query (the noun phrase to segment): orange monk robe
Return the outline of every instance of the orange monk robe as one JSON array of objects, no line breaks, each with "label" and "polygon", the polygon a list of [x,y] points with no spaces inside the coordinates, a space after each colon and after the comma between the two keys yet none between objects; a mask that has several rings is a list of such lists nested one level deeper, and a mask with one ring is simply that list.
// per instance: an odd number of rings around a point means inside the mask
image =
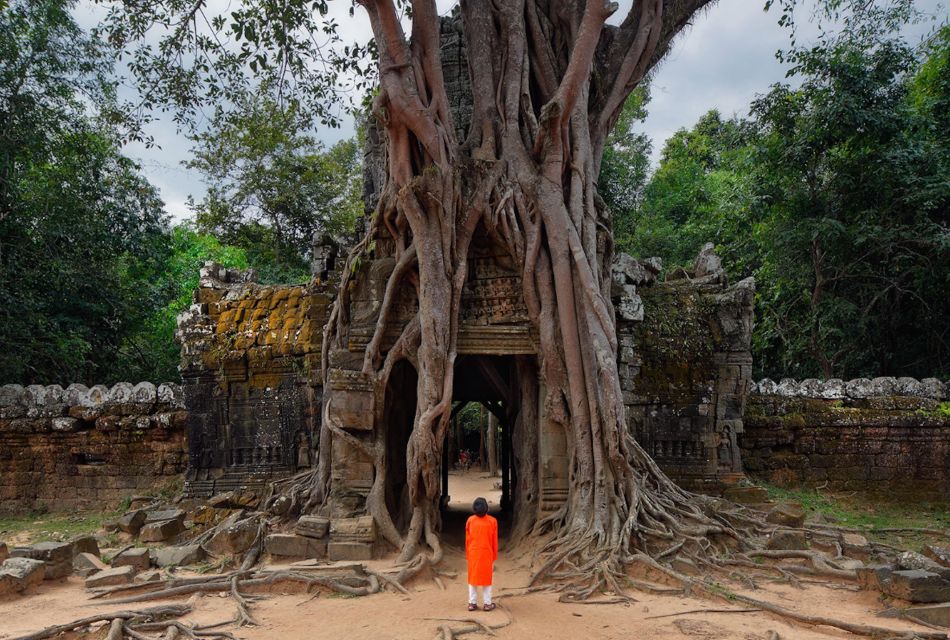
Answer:
[{"label": "orange monk robe", "polygon": [[497,520],[489,515],[482,516],[472,515],[467,519],[465,545],[468,564],[468,584],[475,586],[488,586],[492,584],[493,570],[493,564],[498,554],[498,529]]}]

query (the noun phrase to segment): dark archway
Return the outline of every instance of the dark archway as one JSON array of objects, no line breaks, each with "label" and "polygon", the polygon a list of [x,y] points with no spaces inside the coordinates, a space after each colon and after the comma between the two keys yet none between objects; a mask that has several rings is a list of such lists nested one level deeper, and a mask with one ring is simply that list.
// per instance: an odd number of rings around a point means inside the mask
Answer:
[{"label": "dark archway", "polygon": [[385,497],[387,508],[394,518],[394,524],[401,533],[408,528],[411,509],[407,488],[407,445],[415,416],[417,401],[417,372],[409,362],[404,360],[396,364],[387,386],[385,398],[385,414],[386,419],[385,442],[387,460]]},{"label": "dark archway", "polygon": [[[503,536],[517,529],[516,525],[533,522],[535,516],[537,476],[537,391],[535,358],[530,356],[464,355],[456,361],[453,400],[453,418],[467,406],[478,404],[494,417],[498,427],[499,476],[485,486],[500,482],[501,488],[500,508],[494,510],[499,519]],[[457,467],[457,445],[450,441],[457,436],[450,429],[443,447],[442,476],[443,536],[448,542],[461,544],[464,521],[468,514],[468,505],[455,500],[450,503],[450,470]]]}]

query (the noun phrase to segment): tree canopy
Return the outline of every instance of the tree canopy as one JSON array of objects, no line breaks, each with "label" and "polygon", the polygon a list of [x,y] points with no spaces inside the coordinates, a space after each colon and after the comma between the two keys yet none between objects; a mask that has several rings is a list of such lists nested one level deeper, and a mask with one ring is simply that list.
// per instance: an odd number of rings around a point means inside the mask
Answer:
[{"label": "tree canopy", "polygon": [[886,20],[874,12],[844,31],[808,47],[795,48],[782,56],[801,79],[801,85],[778,84],[752,104],[749,117],[724,119],[716,112],[707,113],[692,129],[679,131],[665,143],[660,164],[645,187],[641,204],[619,211],[618,228],[633,230],[617,241],[638,255],[659,255],[677,264],[687,264],[704,241],[715,241],[735,277],[756,275],[758,286],[754,360],[761,375],[784,377],[932,376],[946,372],[950,358],[946,321],[950,291],[950,250],[947,219],[950,197],[945,106],[948,27],[941,28],[917,49],[908,45],[895,30],[908,19],[902,11]]},{"label": "tree canopy", "polygon": [[209,127],[194,135],[195,147],[187,166],[200,172],[210,186],[202,201],[191,203],[198,229],[211,234],[228,244],[243,248],[252,263],[256,265],[262,282],[296,282],[307,279],[310,273],[308,258],[315,234],[345,243],[353,232],[356,219],[363,214],[361,170],[361,151],[355,139],[343,140],[327,150],[315,139],[309,127],[310,117],[300,113],[301,105],[292,100],[282,106],[272,95],[247,95],[238,110],[217,109]]}]

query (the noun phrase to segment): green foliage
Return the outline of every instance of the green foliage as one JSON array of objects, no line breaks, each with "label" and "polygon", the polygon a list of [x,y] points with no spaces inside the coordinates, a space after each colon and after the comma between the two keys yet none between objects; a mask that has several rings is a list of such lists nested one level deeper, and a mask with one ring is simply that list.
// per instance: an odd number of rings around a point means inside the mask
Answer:
[{"label": "green foliage", "polygon": [[94,0],[109,7],[106,16],[95,35],[126,59],[130,86],[139,88],[138,108],[134,110],[132,136],[142,138],[141,126],[157,111],[169,111],[181,127],[193,131],[204,118],[203,107],[210,105],[233,105],[238,112],[245,97],[269,86],[281,106],[286,106],[285,98],[293,97],[311,122],[333,127],[341,126],[342,105],[358,103],[361,91],[375,85],[374,44],[344,43],[339,35],[339,23],[332,15],[328,0],[246,0],[229,4],[218,14],[204,2],[191,3],[180,0],[151,0],[147,2],[118,2]]},{"label": "green foliage", "polygon": [[753,103],[749,120],[723,120],[716,111],[705,115],[690,131],[680,130],[665,144],[660,165],[645,188],[632,222],[615,224],[633,230],[618,243],[638,255],[662,255],[671,265],[688,265],[704,241],[713,240],[732,276],[755,275],[758,289],[753,351],[759,375],[846,377],[889,375],[931,376],[946,373],[950,359],[945,320],[950,310],[950,246],[947,211],[950,200],[950,150],[946,133],[949,94],[947,27],[934,34],[925,47],[914,51],[893,31],[916,15],[905,3],[837,3],[830,9],[849,29],[824,35],[813,47],[794,46],[780,55],[802,79],[798,88],[777,84]]},{"label": "green foliage", "polygon": [[919,409],[917,413],[924,416],[946,419],[950,419],[950,402],[945,401],[940,403],[935,409],[931,410]]},{"label": "green foliage", "polygon": [[641,86],[634,90],[625,102],[614,128],[607,140],[602,159],[598,183],[598,192],[613,215],[616,236],[621,242],[633,232],[636,222],[634,217],[642,199],[642,193],[648,176],[651,142],[645,134],[635,132],[635,126],[647,117],[646,106],[650,100],[649,87]]},{"label": "green foliage", "polygon": [[[49,0],[40,2],[15,2],[0,14],[0,264],[0,343],[5,346],[0,362],[0,378],[6,382],[104,382],[112,380],[124,356],[124,339],[142,323],[157,293],[148,276],[164,258],[165,215],[155,190],[141,176],[137,166],[119,153],[116,129],[107,122],[113,86],[104,79],[110,67],[96,47],[84,37],[69,15],[72,2]],[[85,104],[89,99],[104,107],[97,120],[87,115]]]},{"label": "green foliage", "polygon": [[248,269],[248,259],[243,249],[224,245],[212,235],[195,231],[190,224],[175,226],[166,237],[167,245],[166,257],[150,277],[159,292],[156,302],[137,331],[127,338],[125,352],[130,355],[119,365],[119,377],[130,380],[178,381],[179,346],[174,339],[177,315],[189,307],[198,284],[200,267],[207,261],[213,261],[230,268]]},{"label": "green foliage", "polygon": [[[0,341],[5,348],[0,360],[0,381],[27,383],[110,383],[120,380],[152,380],[156,382],[177,379],[178,347],[174,341],[175,316],[190,304],[201,264],[208,259],[239,268],[248,266],[244,252],[184,226],[169,229],[162,203],[135,163],[120,154],[108,58],[70,19],[71,1],[47,0],[35,2],[15,2],[0,14],[0,256]],[[92,103],[100,108],[92,114],[87,106]]]},{"label": "green foliage", "polygon": [[282,107],[275,98],[265,95],[246,96],[239,109],[218,110],[208,130],[195,136],[194,158],[186,164],[202,173],[211,187],[202,202],[192,203],[198,230],[214,234],[221,241],[244,249],[252,266],[256,267],[261,281],[267,283],[305,282],[310,274],[308,259],[314,233],[340,240],[352,233],[356,220],[363,212],[360,154],[355,140],[343,140],[327,150],[308,131],[308,120],[294,101]]}]

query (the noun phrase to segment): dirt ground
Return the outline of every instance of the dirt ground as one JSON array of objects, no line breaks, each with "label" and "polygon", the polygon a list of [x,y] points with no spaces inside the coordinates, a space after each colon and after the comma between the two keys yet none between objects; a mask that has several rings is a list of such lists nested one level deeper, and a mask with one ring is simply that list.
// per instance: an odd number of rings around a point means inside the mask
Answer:
[{"label": "dirt ground", "polygon": [[[232,630],[238,638],[255,639],[309,640],[327,638],[410,639],[436,637],[440,624],[474,616],[487,623],[511,620],[511,625],[496,632],[498,637],[525,640],[564,638],[618,639],[718,639],[765,640],[773,630],[784,640],[854,637],[830,628],[792,625],[764,612],[713,613],[710,609],[742,610],[744,606],[724,601],[716,602],[688,597],[633,593],[637,601],[631,604],[595,606],[557,603],[555,595],[547,593],[520,595],[529,577],[529,557],[513,557],[503,551],[496,566],[496,596],[499,608],[492,612],[467,613],[466,606],[465,562],[458,528],[463,526],[473,499],[479,495],[486,497],[494,511],[499,510],[500,490],[493,488],[498,479],[478,472],[450,477],[451,502],[445,518],[447,551],[443,569],[457,572],[458,577],[444,580],[446,589],[442,590],[433,582],[425,579],[411,585],[411,596],[388,592],[362,598],[304,594],[289,587],[264,594],[251,608],[260,625]],[[156,606],[159,602],[130,605],[109,605],[99,600],[90,600],[77,577],[43,584],[33,595],[0,602],[0,640],[9,640],[49,625],[63,623],[101,612]],[[811,583],[803,589],[763,582],[755,592],[737,590],[799,611],[901,630],[924,629],[903,621],[876,617],[884,606],[875,593]],[[209,595],[193,598],[194,611],[185,619],[200,624],[220,622],[234,616],[233,600],[225,596]],[[380,560],[368,564],[385,568],[389,561]],[[96,636],[105,637],[105,627]]]}]

